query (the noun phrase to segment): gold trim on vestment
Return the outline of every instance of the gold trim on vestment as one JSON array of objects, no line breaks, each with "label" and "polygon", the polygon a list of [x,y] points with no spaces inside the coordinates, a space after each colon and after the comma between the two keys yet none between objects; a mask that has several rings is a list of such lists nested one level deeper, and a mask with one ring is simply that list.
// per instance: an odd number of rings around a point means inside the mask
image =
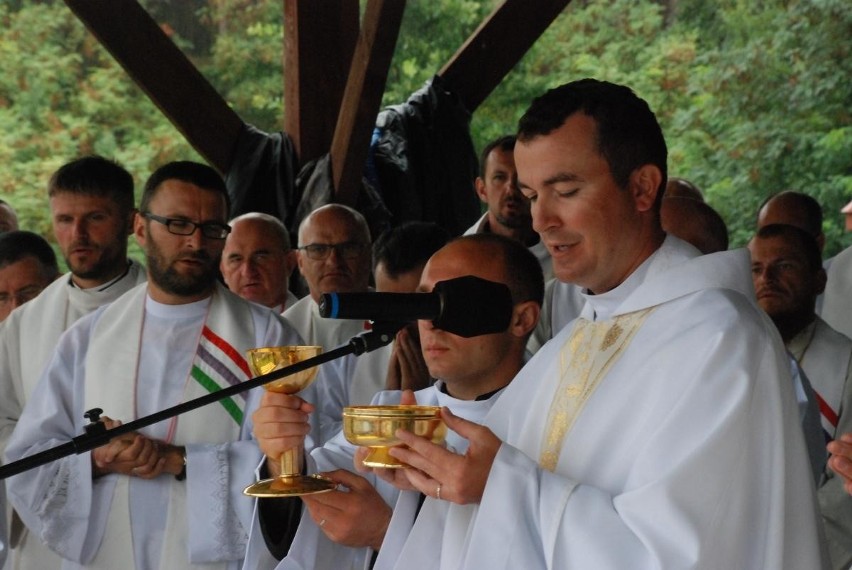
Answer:
[{"label": "gold trim on vestment", "polygon": [[582,318],[577,319],[571,334],[560,351],[560,379],[549,411],[539,463],[544,470],[555,471],[565,438],[579,416],[584,406],[610,368],[615,363],[641,326],[653,307],[602,321],[592,322]]}]

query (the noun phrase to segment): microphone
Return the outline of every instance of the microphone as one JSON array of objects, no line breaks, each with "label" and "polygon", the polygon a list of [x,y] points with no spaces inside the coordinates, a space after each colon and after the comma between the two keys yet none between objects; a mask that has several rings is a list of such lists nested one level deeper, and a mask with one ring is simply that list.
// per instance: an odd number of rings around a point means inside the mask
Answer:
[{"label": "microphone", "polygon": [[321,296],[319,307],[320,315],[327,318],[401,322],[408,322],[416,320],[432,320],[435,327],[463,337],[469,337],[506,331],[511,320],[513,305],[509,289],[506,285],[473,276],[464,276],[436,283],[432,293],[328,293]]}]

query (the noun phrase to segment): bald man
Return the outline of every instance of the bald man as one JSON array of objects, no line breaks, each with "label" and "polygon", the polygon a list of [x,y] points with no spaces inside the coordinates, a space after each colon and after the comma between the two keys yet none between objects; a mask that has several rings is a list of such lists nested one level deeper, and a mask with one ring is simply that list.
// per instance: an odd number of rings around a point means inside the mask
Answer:
[{"label": "bald man", "polygon": [[6,233],[6,232],[18,230],[19,228],[18,220],[16,212],[12,206],[4,200],[0,199],[0,234]]},{"label": "bald man", "polygon": [[704,202],[685,197],[670,197],[667,193],[662,202],[661,211],[661,220],[662,226],[666,233],[671,234],[691,244],[704,254],[728,250],[728,234],[726,225],[720,215],[710,206]]},{"label": "bald man", "polygon": [[298,298],[288,290],[289,278],[297,264],[296,253],[291,247],[287,229],[279,219],[264,213],[253,212],[236,217],[230,223],[232,230],[227,237],[221,260],[220,267],[225,283],[231,291],[248,300],[268,307],[280,313],[297,302]]},{"label": "bald man", "polygon": [[667,197],[676,197],[689,198],[703,202],[704,198],[700,189],[693,183],[685,179],[677,177],[669,177],[667,183],[664,194]]},{"label": "bald man", "polygon": [[766,199],[759,209],[757,223],[758,229],[771,224],[785,224],[797,227],[807,232],[816,239],[821,253],[824,249],[825,239],[822,228],[823,216],[822,208],[818,201],[806,194],[790,190],[786,190],[775,194]]}]

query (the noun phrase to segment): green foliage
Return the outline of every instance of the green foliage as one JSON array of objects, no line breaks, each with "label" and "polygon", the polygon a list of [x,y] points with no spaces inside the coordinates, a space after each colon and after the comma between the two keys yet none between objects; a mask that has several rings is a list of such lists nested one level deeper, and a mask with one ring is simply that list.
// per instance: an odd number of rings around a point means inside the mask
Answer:
[{"label": "green foliage", "polygon": [[137,177],[137,187],[150,171],[164,162],[178,158],[198,158],[196,154],[177,131],[125,74],[112,58],[70,13],[66,5],[58,0],[23,4],[15,9],[9,4],[0,4],[0,57],[4,63],[0,81],[0,162],[3,172],[0,182],[0,194],[17,209],[22,227],[50,236],[50,224],[45,186],[50,174],[63,163],[75,157],[95,153],[117,159]]},{"label": "green foliage", "polygon": [[[756,207],[769,194],[789,187],[809,193],[824,205],[828,255],[851,243],[838,211],[852,196],[852,92],[850,88],[852,19],[847,0],[678,0],[674,24],[665,23],[661,2],[649,0],[598,0],[572,3],[474,114],[470,128],[478,148],[497,136],[514,131],[518,119],[533,97],[560,83],[589,76],[627,84],[652,104],[666,133],[670,151],[670,173],[695,181],[729,225],[733,246],[742,245],[752,232]],[[0,57],[5,64],[0,85],[0,194],[18,208],[25,227],[48,233],[49,225],[43,187],[50,173],[68,158],[94,152],[117,158],[141,181],[157,165],[176,158],[198,158],[178,133],[58,0],[27,2],[7,0],[0,4]],[[270,131],[280,127],[284,111],[282,62],[284,33],[282,0],[194,0],[180,5],[163,0],[142,1],[244,120]],[[400,103],[435,74],[493,9],[498,0],[408,0],[383,100],[384,105]]]},{"label": "green foliage", "polygon": [[274,1],[226,0],[210,0],[208,9],[202,19],[219,31],[208,61],[196,61],[202,71],[228,103],[236,109],[245,121],[262,129],[273,131],[279,130],[283,120],[283,3],[279,0]]},{"label": "green foliage", "polygon": [[[750,3],[730,0],[716,3],[715,23],[701,38],[702,47],[690,80],[691,104],[682,107],[670,133],[687,135],[675,142],[684,158],[685,174],[705,189],[709,200],[724,216],[730,228],[733,245],[742,245],[752,232],[756,208],[768,195],[789,188],[812,194],[823,206],[825,212],[826,254],[831,256],[850,241],[843,233],[839,210],[852,196],[852,141],[850,127],[850,38],[852,15],[843,2],[813,0],[761,3],[757,9]],[[686,20],[678,26],[691,26]]]},{"label": "green foliage", "polygon": [[395,51],[389,71],[383,102],[384,106],[401,103],[438,72],[482,21],[493,10],[493,3],[469,0],[415,0],[407,2]]}]

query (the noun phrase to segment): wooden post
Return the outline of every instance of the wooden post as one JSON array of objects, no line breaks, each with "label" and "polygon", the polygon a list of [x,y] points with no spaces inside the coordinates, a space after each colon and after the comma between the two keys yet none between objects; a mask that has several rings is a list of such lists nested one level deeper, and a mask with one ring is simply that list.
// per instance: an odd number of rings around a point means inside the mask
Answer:
[{"label": "wooden post", "polygon": [[571,0],[504,0],[489,16],[468,39],[438,73],[452,90],[458,93],[469,112],[473,113],[568,4]]},{"label": "wooden post", "polygon": [[361,31],[352,61],[331,148],[331,162],[337,201],[349,205],[355,204],[369,148],[370,139],[382,98],[406,3],[402,0],[368,0]]},{"label": "wooden post", "polygon": [[301,162],[312,160],[329,151],[358,34],[359,22],[359,0],[284,0],[284,91],[285,113],[284,129],[292,139]]},{"label": "wooden post", "polygon": [[227,172],[243,122],[182,52],[167,36],[136,0],[65,0],[67,5],[200,154],[213,166],[223,173]]}]

